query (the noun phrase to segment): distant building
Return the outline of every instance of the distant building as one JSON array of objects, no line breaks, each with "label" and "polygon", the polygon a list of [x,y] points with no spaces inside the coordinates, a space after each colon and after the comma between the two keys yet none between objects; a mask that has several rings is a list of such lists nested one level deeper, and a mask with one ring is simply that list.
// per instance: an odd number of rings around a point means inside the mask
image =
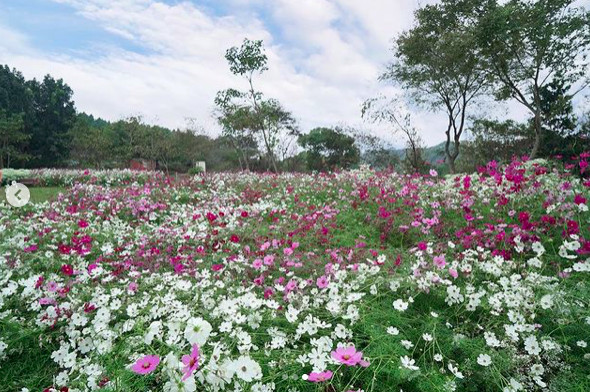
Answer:
[{"label": "distant building", "polygon": [[129,168],[133,170],[139,170],[152,171],[156,169],[156,161],[152,160],[140,159],[134,159],[129,161]]}]

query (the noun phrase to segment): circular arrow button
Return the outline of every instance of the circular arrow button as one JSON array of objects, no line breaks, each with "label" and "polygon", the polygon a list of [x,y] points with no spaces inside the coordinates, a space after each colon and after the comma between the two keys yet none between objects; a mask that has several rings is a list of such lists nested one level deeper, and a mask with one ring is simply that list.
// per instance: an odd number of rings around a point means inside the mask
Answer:
[{"label": "circular arrow button", "polygon": [[10,186],[6,187],[6,198],[8,203],[12,206],[17,208],[25,206],[29,202],[30,198],[30,192],[28,188],[24,184],[13,182]]}]

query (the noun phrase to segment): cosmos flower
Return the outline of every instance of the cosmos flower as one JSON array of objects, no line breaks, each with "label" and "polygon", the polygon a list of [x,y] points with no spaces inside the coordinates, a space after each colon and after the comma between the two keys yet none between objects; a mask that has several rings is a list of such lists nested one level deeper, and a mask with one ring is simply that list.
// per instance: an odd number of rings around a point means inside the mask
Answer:
[{"label": "cosmos flower", "polygon": [[198,360],[199,362],[199,346],[193,343],[191,353],[188,355],[183,355],[182,362],[185,366],[183,370],[184,375],[182,379],[183,381],[192,375],[199,365]]},{"label": "cosmos flower", "polygon": [[312,382],[319,383],[324,382],[332,378],[333,374],[333,372],[328,370],[327,371],[321,372],[312,372],[307,375],[304,375],[304,380],[306,380]]},{"label": "cosmos flower", "polygon": [[362,359],[363,354],[359,350],[358,352],[354,346],[347,347],[339,347],[334,351],[331,352],[331,357],[335,360],[339,362],[348,366],[354,366],[359,365],[363,367],[369,366],[368,362]]},{"label": "cosmos flower", "polygon": [[147,355],[140,358],[131,366],[131,370],[135,373],[144,375],[153,372],[157,367],[160,362],[159,356],[155,355]]},{"label": "cosmos flower", "polygon": [[189,319],[185,328],[184,332],[184,336],[187,341],[192,345],[197,345],[201,347],[205,344],[209,336],[212,331],[212,327],[210,323],[203,319],[199,317]]}]

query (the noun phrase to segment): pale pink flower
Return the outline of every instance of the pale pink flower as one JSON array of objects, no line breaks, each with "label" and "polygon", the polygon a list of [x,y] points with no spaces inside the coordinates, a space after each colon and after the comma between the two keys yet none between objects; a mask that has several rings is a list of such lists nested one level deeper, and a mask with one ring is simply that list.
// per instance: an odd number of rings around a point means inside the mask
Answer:
[{"label": "pale pink flower", "polygon": [[435,256],[433,259],[434,264],[440,269],[444,268],[446,265],[445,255],[440,255],[439,256]]},{"label": "pale pink flower", "polygon": [[363,367],[369,366],[368,362],[363,360],[362,357],[363,356],[362,352],[356,350],[355,346],[351,346],[347,347],[338,347],[336,350],[331,352],[331,357],[337,361],[348,366],[354,366],[359,365]]},{"label": "pale pink flower", "polygon": [[183,375],[182,381],[183,381],[190,377],[198,367],[199,365],[198,363],[200,354],[199,353],[199,347],[197,344],[193,344],[192,349],[190,355],[185,355],[182,357],[182,361],[185,366],[183,369],[184,377]]},{"label": "pale pink flower", "polygon": [[263,263],[261,259],[257,258],[258,259],[255,259],[252,265],[253,268],[256,269],[260,269],[262,267]]},{"label": "pale pink flower", "polygon": [[317,383],[326,381],[332,378],[333,372],[328,370],[329,371],[319,372],[312,372],[308,375],[307,380],[312,382],[316,382]]}]

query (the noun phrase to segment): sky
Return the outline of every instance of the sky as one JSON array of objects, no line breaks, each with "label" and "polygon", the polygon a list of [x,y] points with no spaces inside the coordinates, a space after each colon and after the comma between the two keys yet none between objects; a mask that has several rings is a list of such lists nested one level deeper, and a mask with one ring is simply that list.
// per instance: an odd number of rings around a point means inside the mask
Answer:
[{"label": "sky", "polygon": [[[77,109],[110,120],[116,120],[132,115],[141,115],[148,122],[175,128],[185,128],[190,124],[197,125],[214,135],[220,131],[212,116],[216,91],[228,88],[246,88],[245,82],[231,73],[224,57],[226,48],[240,45],[244,38],[264,40],[270,70],[256,78],[255,84],[266,96],[278,99],[298,120],[303,132],[318,126],[348,125],[364,128],[401,146],[401,137],[392,137],[388,127],[368,124],[361,119],[361,105],[367,99],[383,94],[396,94],[396,89],[376,80],[391,58],[392,38],[411,26],[413,11],[432,0],[86,0],[0,0],[0,63],[19,69],[26,78],[41,78],[46,74],[63,79],[73,90]],[[433,145],[444,140],[444,115],[416,110],[413,119],[427,145]]]}]

